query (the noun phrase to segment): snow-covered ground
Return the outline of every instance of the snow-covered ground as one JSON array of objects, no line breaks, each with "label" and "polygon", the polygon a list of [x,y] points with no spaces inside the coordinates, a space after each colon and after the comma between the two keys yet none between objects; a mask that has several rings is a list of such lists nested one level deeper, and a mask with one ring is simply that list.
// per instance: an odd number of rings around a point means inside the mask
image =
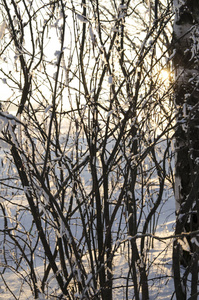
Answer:
[{"label": "snow-covered ground", "polygon": [[[162,198],[163,200],[156,214],[156,219],[157,221],[155,233],[154,232],[155,238],[151,238],[150,242],[151,244],[148,251],[148,280],[150,296],[150,300],[161,299],[175,299],[172,266],[172,239],[167,239],[168,236],[172,236],[174,231],[175,215],[175,202],[171,190],[168,192],[165,186],[165,191]],[[29,269],[24,265],[24,271],[20,270],[20,274],[13,270],[4,269],[5,264],[3,249],[4,237],[0,232],[0,299],[18,299],[22,300],[33,299],[32,292],[28,280]],[[128,241],[124,237],[124,241],[120,240],[120,245],[115,253],[113,263],[114,267],[113,270],[114,278],[113,282],[114,294],[114,300],[118,300],[127,299],[126,294],[126,283],[128,271],[129,270]],[[1,184],[1,197],[4,196],[0,201],[6,203],[6,208],[9,213],[10,221],[16,213],[16,209],[21,205],[21,216],[17,216],[23,227],[23,232],[31,227],[32,220],[27,210],[23,210],[23,207],[28,206],[23,195],[23,191],[18,190],[17,191],[11,189],[10,195],[8,194],[8,189]],[[43,270],[43,262],[41,258],[36,257],[35,262],[35,268],[38,278],[42,278]],[[10,245],[9,254],[7,257],[8,264],[12,267],[12,260],[17,253],[14,246]],[[56,282],[52,274],[48,282],[49,291],[53,291],[55,296],[56,292]],[[128,293],[129,299],[133,299],[134,292],[133,289],[133,283],[129,282]],[[1,161],[4,171],[1,175],[1,178],[5,178],[6,166],[5,162],[2,158],[4,154],[1,152]],[[2,229],[4,225],[4,220],[2,212],[0,210],[0,229]],[[13,172],[13,181],[9,184],[13,185],[15,178],[15,172]],[[12,199],[12,203],[4,199],[8,199]],[[139,235],[137,239],[139,246]],[[46,299],[41,295],[41,299]],[[2,266],[1,261],[4,261]],[[60,295],[58,290],[57,295]],[[9,182],[3,182],[8,184]]]},{"label": "snow-covered ground", "polygon": [[[153,247],[150,251],[149,257],[150,261],[149,277],[150,295],[150,300],[157,299],[175,299],[175,297],[172,298],[174,290],[172,267],[172,240],[166,239],[165,240],[153,239]],[[24,300],[29,299],[33,299],[32,293],[29,286],[16,272],[6,271],[0,279],[0,299],[20,299]],[[114,258],[114,299],[126,299],[126,275],[128,272],[127,252],[129,248],[122,246],[122,242]],[[157,237],[166,237],[173,234],[173,229],[175,217],[174,210],[174,199],[170,198],[164,205],[160,214],[156,234]],[[42,265],[36,268],[39,275],[42,273]],[[53,280],[49,282],[49,286],[52,288],[56,281]],[[4,280],[14,295],[12,296],[9,290],[5,287]],[[129,283],[129,291],[132,290],[132,297],[133,295],[133,289]],[[27,225],[28,218],[24,218],[24,221]],[[1,217],[0,222],[3,222]],[[2,254],[0,251],[0,258]],[[24,275],[26,277],[25,270]],[[128,296],[130,297],[130,291]]]}]

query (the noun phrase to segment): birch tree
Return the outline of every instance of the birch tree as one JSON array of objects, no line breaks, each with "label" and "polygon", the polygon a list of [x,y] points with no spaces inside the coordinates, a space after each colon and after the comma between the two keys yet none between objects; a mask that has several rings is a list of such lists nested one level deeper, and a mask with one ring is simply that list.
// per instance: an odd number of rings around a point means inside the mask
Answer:
[{"label": "birch tree", "polygon": [[[175,133],[176,141],[176,164],[175,187],[176,211],[177,215],[176,228],[175,234],[188,233],[188,236],[181,239],[176,239],[174,243],[173,254],[173,258],[175,285],[177,299],[187,299],[187,281],[188,275],[191,271],[192,276],[191,287],[191,299],[197,299],[198,267],[199,252],[197,232],[199,228],[199,147],[199,85],[199,50],[198,46],[199,40],[199,28],[198,24],[199,20],[199,10],[198,1],[184,1],[174,0],[175,15],[173,39],[174,50],[175,84],[175,101],[178,113],[177,120],[177,128]],[[186,268],[184,273],[179,265],[183,265]]]}]

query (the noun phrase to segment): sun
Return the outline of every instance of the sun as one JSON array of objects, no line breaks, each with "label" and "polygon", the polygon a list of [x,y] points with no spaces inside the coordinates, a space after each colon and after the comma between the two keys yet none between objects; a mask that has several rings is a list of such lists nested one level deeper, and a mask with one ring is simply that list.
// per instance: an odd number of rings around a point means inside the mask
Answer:
[{"label": "sun", "polygon": [[168,81],[170,78],[170,72],[168,70],[164,69],[163,68],[160,72],[160,77],[162,80],[163,81]]}]

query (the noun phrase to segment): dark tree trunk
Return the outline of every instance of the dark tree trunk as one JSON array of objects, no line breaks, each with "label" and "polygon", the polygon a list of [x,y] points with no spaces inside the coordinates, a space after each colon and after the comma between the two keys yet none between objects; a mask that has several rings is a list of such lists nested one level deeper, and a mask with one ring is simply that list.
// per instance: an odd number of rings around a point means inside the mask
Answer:
[{"label": "dark tree trunk", "polygon": [[[198,24],[199,18],[199,4],[197,0],[185,1],[174,0],[175,15],[173,41],[174,51],[175,83],[175,101],[178,114],[177,117],[177,125],[175,134],[176,142],[176,156],[175,165],[176,169],[175,182],[175,189],[176,211],[177,216],[176,225],[176,234],[180,234],[183,232],[192,232],[198,229],[199,214],[198,205],[199,187],[197,177],[199,166],[199,88],[198,79],[199,81],[199,48],[197,44],[199,40],[198,32],[199,28]],[[197,257],[198,248],[194,242],[193,235],[191,235],[186,238],[180,240],[185,241],[186,247],[182,247],[182,241],[179,245],[179,240],[175,240],[174,244],[173,253],[174,277],[177,299],[186,299],[186,283],[185,279],[182,280],[180,264],[188,268],[186,272],[192,272],[192,282],[197,276],[198,272],[197,268],[194,269],[194,262],[196,267],[198,258]],[[192,295],[197,292],[193,286]]]}]

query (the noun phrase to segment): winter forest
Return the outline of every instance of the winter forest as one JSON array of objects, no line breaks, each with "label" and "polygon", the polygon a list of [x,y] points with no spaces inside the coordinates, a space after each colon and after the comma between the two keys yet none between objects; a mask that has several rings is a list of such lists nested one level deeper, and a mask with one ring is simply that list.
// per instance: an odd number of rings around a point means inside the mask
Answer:
[{"label": "winter forest", "polygon": [[0,0],[0,188],[0,299],[65,299],[69,300],[88,299],[117,300],[178,299],[198,299],[199,221],[199,14],[199,4],[196,0]]}]

